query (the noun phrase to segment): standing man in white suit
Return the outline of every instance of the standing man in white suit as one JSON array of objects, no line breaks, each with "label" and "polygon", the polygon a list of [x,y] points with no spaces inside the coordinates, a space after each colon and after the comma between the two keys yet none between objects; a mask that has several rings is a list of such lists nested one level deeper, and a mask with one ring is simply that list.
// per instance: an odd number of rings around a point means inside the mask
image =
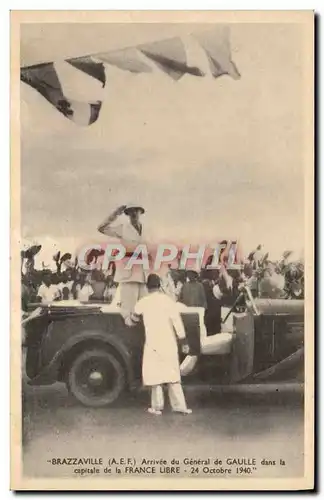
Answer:
[{"label": "standing man in white suit", "polygon": [[181,378],[179,362],[177,337],[182,344],[182,350],[187,353],[188,349],[183,322],[176,302],[161,290],[160,276],[154,274],[150,274],[147,281],[148,295],[139,300],[135,307],[135,315],[143,316],[145,331],[145,338],[142,371],[143,384],[151,388],[151,405],[147,411],[154,415],[161,415],[164,408],[163,384],[167,385],[170,402],[173,412],[184,414],[191,414],[192,412],[187,406],[181,383]]},{"label": "standing man in white suit", "polygon": [[[145,242],[145,234],[143,226],[140,220],[141,215],[145,212],[144,208],[134,202],[129,204],[120,206],[99,225],[98,231],[108,236],[119,239],[126,249],[125,259],[116,266],[115,282],[119,283],[119,291],[121,310],[123,316],[126,322],[130,321],[130,317],[138,300],[147,294],[146,285],[146,275],[143,266],[134,264],[130,269],[125,269],[125,264],[132,255],[132,252],[138,244]],[[130,220],[115,225],[114,223],[118,217],[123,214],[127,215]]]}]

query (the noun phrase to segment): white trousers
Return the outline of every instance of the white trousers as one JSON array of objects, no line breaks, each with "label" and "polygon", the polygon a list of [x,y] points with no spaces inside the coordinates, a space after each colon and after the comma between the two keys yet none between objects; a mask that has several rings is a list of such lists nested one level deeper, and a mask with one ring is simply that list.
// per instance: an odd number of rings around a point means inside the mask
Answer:
[{"label": "white trousers", "polygon": [[[166,384],[168,389],[168,394],[171,407],[174,411],[182,411],[187,409],[185,398],[182,387],[180,382],[172,383]],[[164,396],[163,389],[161,385],[156,385],[151,387],[151,407],[156,410],[164,410]]]},{"label": "white trousers", "polygon": [[125,319],[126,318],[129,317],[131,313],[133,313],[137,301],[143,297],[147,294],[147,289],[145,283],[131,282],[123,282],[119,284],[120,301],[121,313]]}]

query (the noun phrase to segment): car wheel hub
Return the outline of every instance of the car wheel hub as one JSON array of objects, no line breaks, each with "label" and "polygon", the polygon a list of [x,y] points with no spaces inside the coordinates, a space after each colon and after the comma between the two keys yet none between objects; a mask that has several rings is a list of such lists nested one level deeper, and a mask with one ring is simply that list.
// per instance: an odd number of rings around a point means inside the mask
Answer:
[{"label": "car wheel hub", "polygon": [[95,370],[90,373],[88,379],[90,385],[95,386],[101,385],[103,381],[104,377],[103,378],[103,373],[100,371]]}]

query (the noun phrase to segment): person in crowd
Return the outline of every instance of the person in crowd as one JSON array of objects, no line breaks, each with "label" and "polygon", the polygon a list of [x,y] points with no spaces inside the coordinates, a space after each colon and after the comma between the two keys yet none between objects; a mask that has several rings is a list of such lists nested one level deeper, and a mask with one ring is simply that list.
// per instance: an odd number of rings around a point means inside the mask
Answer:
[{"label": "person in crowd", "polygon": [[61,294],[58,285],[54,282],[51,271],[44,271],[42,278],[42,283],[38,289],[37,294],[36,301],[43,303],[50,303],[54,301],[57,301],[61,299]]},{"label": "person in crowd", "polygon": [[193,413],[187,406],[182,388],[178,353],[177,336],[183,344],[183,351],[187,353],[188,349],[186,342],[185,331],[177,305],[168,295],[161,291],[161,284],[159,276],[155,274],[150,274],[147,281],[148,295],[140,299],[135,306],[136,319],[143,315],[145,331],[145,339],[142,370],[143,384],[151,388],[151,405],[147,411],[154,415],[161,415],[164,408],[163,384],[167,384],[169,397],[172,410],[179,413],[188,414]]},{"label": "person in crowd", "polygon": [[61,274],[57,272],[53,272],[49,269],[44,269],[45,274],[46,272],[51,274],[51,283],[59,287],[59,285],[61,282]]},{"label": "person in crowd", "polygon": [[33,301],[31,301],[31,288],[29,280],[28,275],[22,275],[21,286],[21,307],[22,311],[27,312],[28,310],[28,304]]},{"label": "person in crowd", "polygon": [[262,249],[262,245],[259,244],[256,249],[249,254],[248,259],[251,262],[253,269],[258,269],[261,265],[264,255]]},{"label": "person in crowd", "polygon": [[210,283],[212,282],[216,282],[219,278],[219,269],[217,268],[210,268],[208,267],[212,265],[213,259],[213,255],[209,255],[204,266],[202,268],[200,274],[200,278],[202,282],[207,281]]},{"label": "person in crowd", "polygon": [[191,270],[187,271],[188,282],[184,283],[184,284],[180,293],[179,301],[188,306],[195,307],[201,307],[206,309],[207,305],[206,297],[204,288],[202,284],[199,280],[199,276],[198,272]]},{"label": "person in crowd", "polygon": [[221,301],[222,307],[231,307],[235,299],[234,294],[235,290],[233,277],[229,273],[226,266],[222,265],[220,269],[218,278],[213,288],[213,293],[216,298]]},{"label": "person in crowd", "polygon": [[179,301],[180,296],[183,285],[186,281],[186,272],[183,270],[179,270],[179,269],[174,272],[175,293],[175,300],[178,301]]},{"label": "person in crowd", "polygon": [[296,299],[304,299],[304,271],[303,266],[297,262],[293,262],[289,264],[284,268],[285,289],[287,298]]},{"label": "person in crowd", "polygon": [[88,302],[92,296],[94,292],[91,284],[90,283],[90,275],[87,273],[82,271],[79,274],[77,282],[75,286],[74,293],[76,299],[82,302]]},{"label": "person in crowd", "polygon": [[293,252],[288,250],[288,251],[283,252],[283,254],[281,258],[279,260],[277,264],[277,268],[279,273],[285,274],[286,271],[289,266],[289,265]]},{"label": "person in crowd", "polygon": [[213,290],[215,286],[215,280],[205,279],[202,282],[204,288],[206,299],[206,304],[207,304],[204,316],[204,321],[206,328],[207,336],[215,334],[221,332],[221,300],[222,296],[220,292],[215,294],[214,294]]},{"label": "person in crowd", "polygon": [[107,272],[107,276],[109,276],[113,279],[111,280],[114,281],[116,270],[116,263],[114,261],[110,261],[112,262],[109,262]]},{"label": "person in crowd", "polygon": [[264,270],[259,285],[259,296],[262,298],[284,298],[285,293],[284,289],[285,285],[285,279],[283,275],[277,273],[275,269],[276,265],[272,262],[269,262],[267,266]]},{"label": "person in crowd", "polygon": [[247,279],[251,278],[253,273],[253,268],[252,263],[248,260],[246,259],[243,264],[243,273],[246,278]]},{"label": "person in crowd", "polygon": [[250,288],[253,298],[257,298],[259,295],[259,271],[255,270],[253,270],[251,276],[246,278],[246,285]]},{"label": "person in crowd", "polygon": [[212,335],[221,331],[221,294],[218,285],[216,290],[216,295],[213,291],[219,280],[219,269],[208,267],[211,266],[213,259],[213,255],[209,255],[204,266],[201,270],[200,274],[200,278],[204,288],[206,299],[206,308],[204,318],[205,327],[206,327],[207,336]]},{"label": "person in crowd", "polygon": [[61,274],[60,281],[58,285],[61,295],[61,300],[72,300],[73,298],[73,290],[74,282],[71,278],[70,272],[66,271]]},{"label": "person in crowd", "polygon": [[[206,329],[210,331],[210,334],[217,333],[223,331],[231,331],[233,328],[233,317],[230,315],[224,324],[225,317],[227,317],[230,310],[233,306],[237,298],[240,293],[239,289],[240,277],[240,272],[236,270],[228,270],[225,265],[222,265],[219,271],[219,276],[212,289],[213,300],[211,312],[208,309],[207,318],[209,314],[213,319],[213,321],[207,329],[206,318],[205,319]],[[237,312],[236,307],[234,312]]]},{"label": "person in crowd", "polygon": [[183,285],[182,281],[180,280],[178,280],[175,285],[175,300],[178,301],[179,301],[180,296]]},{"label": "person in crowd", "polygon": [[[139,243],[145,243],[145,234],[143,225],[140,219],[145,212],[144,208],[136,204],[133,203],[120,206],[99,225],[98,231],[110,237],[117,238],[127,247],[133,251]],[[146,295],[147,292],[145,283],[146,277],[143,266],[134,264],[131,269],[125,269],[125,262],[119,263],[116,267],[115,281],[119,284],[121,311],[127,325],[136,303],[139,299]],[[121,214],[125,214],[129,220],[117,225],[112,225]],[[125,253],[127,261],[132,256],[132,252]]]},{"label": "person in crowd", "polygon": [[109,303],[110,305],[113,301],[116,293],[117,287],[117,283],[114,282],[112,276],[108,276],[106,280],[107,284],[104,294],[104,301]]},{"label": "person in crowd", "polygon": [[91,284],[93,291],[93,293],[90,300],[93,301],[102,302],[104,301],[105,291],[107,287],[107,283],[105,279],[104,275],[102,271],[98,269],[97,269],[92,272],[91,283]]},{"label": "person in crowd", "polygon": [[21,291],[23,296],[22,299],[25,305],[29,303],[36,302],[37,292],[40,285],[41,281],[36,270],[31,271],[33,272],[27,273],[22,275],[21,283],[22,287]]},{"label": "person in crowd", "polygon": [[175,301],[177,300],[176,291],[176,287],[173,279],[171,267],[169,264],[167,272],[162,274],[161,279],[161,289],[171,298]]}]

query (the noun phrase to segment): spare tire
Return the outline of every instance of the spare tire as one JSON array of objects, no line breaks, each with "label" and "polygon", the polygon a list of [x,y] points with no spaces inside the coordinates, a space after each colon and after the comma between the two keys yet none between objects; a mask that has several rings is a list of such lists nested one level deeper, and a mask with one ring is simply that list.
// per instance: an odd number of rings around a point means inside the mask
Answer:
[{"label": "spare tire", "polygon": [[126,388],[126,374],[123,366],[117,357],[111,352],[107,350],[94,349],[92,348],[83,351],[75,357],[70,366],[67,376],[67,386],[70,393],[80,402],[85,406],[94,407],[101,407],[109,405],[117,401]]}]

